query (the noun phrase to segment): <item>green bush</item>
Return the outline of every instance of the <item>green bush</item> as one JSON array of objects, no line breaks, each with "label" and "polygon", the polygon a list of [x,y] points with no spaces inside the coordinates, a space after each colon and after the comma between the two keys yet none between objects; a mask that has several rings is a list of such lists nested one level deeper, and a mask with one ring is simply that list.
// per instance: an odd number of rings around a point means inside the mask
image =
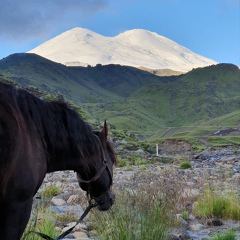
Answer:
[{"label": "green bush", "polygon": [[182,169],[187,169],[192,167],[191,163],[187,161],[185,161],[181,163],[179,168]]}]

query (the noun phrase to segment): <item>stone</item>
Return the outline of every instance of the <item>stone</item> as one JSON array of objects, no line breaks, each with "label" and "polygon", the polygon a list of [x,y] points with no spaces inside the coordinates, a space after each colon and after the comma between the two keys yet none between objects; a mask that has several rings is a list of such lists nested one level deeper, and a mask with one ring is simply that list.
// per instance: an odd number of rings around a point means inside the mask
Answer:
[{"label": "stone", "polygon": [[197,189],[191,189],[188,188],[184,189],[184,190],[182,194],[183,197],[186,198],[191,197],[195,197],[199,196],[200,193],[199,192]]},{"label": "stone", "polygon": [[222,226],[223,224],[223,222],[221,220],[217,219],[210,219],[207,221],[207,225],[210,226]]},{"label": "stone", "polygon": [[169,240],[179,240],[179,239],[176,235],[172,234],[169,234],[168,239]]},{"label": "stone", "polygon": [[176,218],[178,221],[181,217],[182,219],[182,214],[176,214]]},{"label": "stone", "polygon": [[79,238],[88,238],[88,235],[84,232],[77,232],[79,231],[75,232],[71,235],[75,236],[73,237],[76,238],[78,239]]},{"label": "stone", "polygon": [[62,186],[62,182],[58,181],[57,181],[55,185],[56,187],[61,188]]},{"label": "stone", "polygon": [[181,226],[187,226],[188,224],[186,220],[185,221],[182,217],[179,219]]},{"label": "stone", "polygon": [[205,228],[205,226],[201,224],[197,223],[195,224],[189,225],[189,229],[193,231],[199,231]]},{"label": "stone", "polygon": [[83,223],[78,223],[80,224],[76,225],[75,230],[81,231],[82,230],[87,230],[88,229],[87,225]]},{"label": "stone", "polygon": [[123,144],[127,144],[127,141],[124,139],[119,143]]},{"label": "stone", "polygon": [[194,220],[195,218],[191,213],[189,216],[189,220]]},{"label": "stone", "polygon": [[62,229],[62,233],[68,230],[74,226],[75,226],[76,222],[72,222],[68,224],[67,225],[67,226]]},{"label": "stone", "polygon": [[66,201],[60,198],[54,197],[53,197],[51,201],[52,204],[56,206],[62,206],[66,204]]},{"label": "stone", "polygon": [[72,195],[68,198],[67,203],[71,205],[78,204],[80,200],[80,197],[77,195]]},{"label": "stone", "polygon": [[194,186],[196,184],[193,182],[187,182],[187,186]]},{"label": "stone", "polygon": [[56,227],[55,226],[54,231],[59,232],[63,231],[62,230],[60,227]]},{"label": "stone", "polygon": [[137,154],[141,154],[145,152],[141,149],[139,149],[134,152]]}]

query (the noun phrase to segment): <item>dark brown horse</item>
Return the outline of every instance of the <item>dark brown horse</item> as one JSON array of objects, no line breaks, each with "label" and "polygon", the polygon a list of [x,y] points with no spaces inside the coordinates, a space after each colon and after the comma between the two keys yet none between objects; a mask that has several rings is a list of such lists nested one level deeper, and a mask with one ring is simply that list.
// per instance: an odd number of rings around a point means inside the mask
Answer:
[{"label": "dark brown horse", "polygon": [[89,193],[90,197],[96,199],[99,210],[108,210],[113,203],[114,195],[110,189],[112,182],[112,167],[116,160],[113,149],[107,139],[107,128],[106,121],[101,132],[93,132],[90,126],[81,119],[77,113],[62,102],[48,102],[41,100],[24,90],[17,89],[7,84],[0,83],[0,240],[19,240],[22,235],[30,216],[33,198],[40,186],[44,178],[46,173],[55,171],[68,170],[72,170],[76,171],[81,188]]}]

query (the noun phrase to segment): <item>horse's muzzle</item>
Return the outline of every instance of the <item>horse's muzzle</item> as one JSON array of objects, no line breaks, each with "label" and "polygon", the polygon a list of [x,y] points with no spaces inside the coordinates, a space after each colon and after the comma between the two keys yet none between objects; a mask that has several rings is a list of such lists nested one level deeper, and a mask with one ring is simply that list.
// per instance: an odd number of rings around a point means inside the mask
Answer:
[{"label": "horse's muzzle", "polygon": [[109,191],[107,192],[106,193],[102,195],[98,198],[96,200],[98,204],[98,206],[97,204],[99,210],[101,211],[105,211],[109,209],[113,204],[115,199],[115,194],[114,194]]}]

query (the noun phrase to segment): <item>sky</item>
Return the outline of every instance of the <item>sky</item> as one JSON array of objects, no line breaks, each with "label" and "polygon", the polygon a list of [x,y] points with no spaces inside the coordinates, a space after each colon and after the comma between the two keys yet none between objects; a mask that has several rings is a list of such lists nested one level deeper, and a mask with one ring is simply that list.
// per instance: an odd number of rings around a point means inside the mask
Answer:
[{"label": "sky", "polygon": [[66,31],[76,27],[86,28],[102,35],[112,37],[117,35],[127,30],[136,29],[143,29],[151,31],[168,38],[187,48],[196,53],[221,63],[231,63],[240,66],[240,0],[20,0],[0,0],[0,59],[4,58],[11,54],[29,51],[48,40]]}]

